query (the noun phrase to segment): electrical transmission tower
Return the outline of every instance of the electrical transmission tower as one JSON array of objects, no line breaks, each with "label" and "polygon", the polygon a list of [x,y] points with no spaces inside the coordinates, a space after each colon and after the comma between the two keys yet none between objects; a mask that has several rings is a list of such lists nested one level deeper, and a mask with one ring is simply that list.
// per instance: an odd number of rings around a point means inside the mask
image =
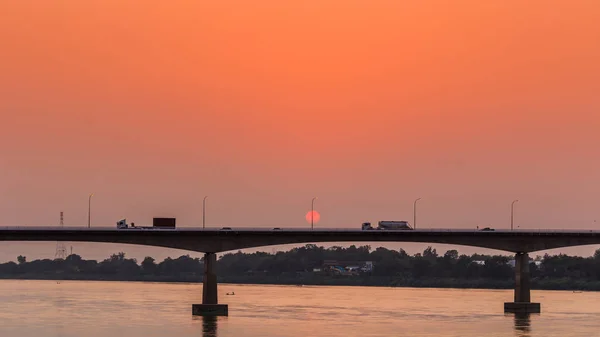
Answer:
[{"label": "electrical transmission tower", "polygon": [[[56,249],[55,258],[60,259],[65,259],[67,250],[63,242],[57,242],[56,247]],[[60,212],[60,226],[61,228],[64,227],[64,223],[63,212]]]}]

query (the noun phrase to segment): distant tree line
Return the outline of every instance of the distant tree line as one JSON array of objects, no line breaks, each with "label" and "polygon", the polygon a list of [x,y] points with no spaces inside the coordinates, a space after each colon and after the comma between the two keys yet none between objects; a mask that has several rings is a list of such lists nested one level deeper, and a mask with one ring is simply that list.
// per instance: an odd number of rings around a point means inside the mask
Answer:
[{"label": "distant tree line", "polygon": [[103,261],[87,260],[76,254],[69,255],[64,259],[46,259],[27,262],[26,257],[22,256],[17,256],[17,263],[9,262],[0,265],[0,278],[9,279],[13,278],[32,279],[104,280],[142,281],[147,280],[155,281],[192,282],[201,281],[203,262],[197,258],[192,258],[187,255],[175,259],[167,258],[158,264],[152,257],[147,257],[140,263],[135,259],[126,258],[126,254],[121,252],[113,255]]},{"label": "distant tree line", "polygon": [[[350,285],[479,288],[512,288],[514,284],[514,269],[509,262],[514,258],[510,256],[494,255],[461,255],[455,250],[449,250],[441,255],[430,246],[421,253],[410,255],[403,250],[393,250],[382,248],[372,250],[370,246],[358,246],[325,248],[310,244],[283,252],[229,253],[220,257],[217,264],[219,281],[233,283]],[[194,282],[202,281],[203,260],[185,255],[175,259],[167,258],[158,263],[151,257],[147,257],[140,263],[135,259],[128,259],[124,253],[117,253],[102,261],[84,260],[78,255],[70,255],[65,259],[45,259],[28,262],[25,256],[19,256],[16,262],[0,263],[0,278],[13,279],[100,280]],[[546,255],[529,264],[533,288],[548,289],[600,290],[600,249],[590,258],[563,255]],[[372,271],[353,276],[332,275],[324,272],[316,272],[327,260],[348,261],[372,261],[374,266]]]}]

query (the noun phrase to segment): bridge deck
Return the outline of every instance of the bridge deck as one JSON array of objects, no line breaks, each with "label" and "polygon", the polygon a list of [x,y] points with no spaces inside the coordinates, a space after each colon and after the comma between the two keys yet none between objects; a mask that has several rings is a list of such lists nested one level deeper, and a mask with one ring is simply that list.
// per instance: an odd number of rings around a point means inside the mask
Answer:
[{"label": "bridge deck", "polygon": [[570,246],[600,244],[600,230],[504,230],[486,231],[471,229],[435,229],[399,230],[362,230],[358,228],[317,228],[319,229],[281,227],[281,229],[265,228],[233,227],[230,231],[217,228],[182,227],[174,229],[139,228],[129,229],[118,229],[114,227],[50,227],[28,226],[0,226],[0,241],[63,241],[108,242],[147,245],[183,249],[202,252],[220,252],[255,247],[284,244],[326,242],[422,242],[474,246],[516,252],[528,252]]},{"label": "bridge deck", "polygon": [[249,232],[264,233],[284,232],[293,233],[316,233],[320,234],[327,233],[409,233],[438,234],[459,233],[463,234],[468,233],[483,233],[487,234],[500,233],[509,233],[517,235],[550,234],[600,234],[600,230],[580,229],[571,229],[567,230],[555,229],[496,229],[492,231],[479,230],[475,229],[451,228],[432,228],[408,230],[363,230],[359,228],[342,228],[338,227],[330,228],[317,228],[313,229],[301,227],[275,227],[276,229],[272,227],[228,227],[232,230],[225,230],[220,227],[208,227],[204,229],[200,227],[155,228],[140,228],[142,227],[123,229],[118,229],[114,226],[92,227],[75,227],[71,226],[67,227],[49,226],[0,226],[0,232],[7,231],[44,231],[53,232],[76,231],[86,232],[101,231],[124,232],[149,231],[172,232],[190,232],[205,233],[238,232],[245,233]]}]

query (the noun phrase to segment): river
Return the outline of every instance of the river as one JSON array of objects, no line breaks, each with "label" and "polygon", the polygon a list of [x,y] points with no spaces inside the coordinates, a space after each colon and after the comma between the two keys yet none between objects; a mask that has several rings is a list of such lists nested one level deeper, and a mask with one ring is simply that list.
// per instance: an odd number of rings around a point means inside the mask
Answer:
[{"label": "river", "polygon": [[[0,337],[176,337],[201,336],[205,337],[254,336],[300,337],[311,336],[518,336],[600,336],[600,293],[590,292],[574,293],[570,291],[532,291],[532,298],[542,303],[542,314],[521,317],[503,313],[503,302],[511,299],[513,291],[501,290],[429,289],[401,288],[243,285],[219,284],[220,302],[229,304],[229,316],[209,319],[191,316],[191,304],[201,302],[202,284],[190,284],[121,282],[39,281],[2,280],[0,284]],[[227,296],[226,292],[235,292],[235,296]]]}]

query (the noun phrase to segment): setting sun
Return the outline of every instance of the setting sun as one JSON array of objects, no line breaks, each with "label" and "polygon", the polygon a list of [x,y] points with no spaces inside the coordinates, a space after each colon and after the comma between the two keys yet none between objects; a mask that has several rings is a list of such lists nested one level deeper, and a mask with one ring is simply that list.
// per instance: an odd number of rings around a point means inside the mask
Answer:
[{"label": "setting sun", "polygon": [[305,217],[308,223],[311,223],[311,215],[314,220],[314,223],[318,223],[320,219],[320,214],[316,211],[308,211]]}]

